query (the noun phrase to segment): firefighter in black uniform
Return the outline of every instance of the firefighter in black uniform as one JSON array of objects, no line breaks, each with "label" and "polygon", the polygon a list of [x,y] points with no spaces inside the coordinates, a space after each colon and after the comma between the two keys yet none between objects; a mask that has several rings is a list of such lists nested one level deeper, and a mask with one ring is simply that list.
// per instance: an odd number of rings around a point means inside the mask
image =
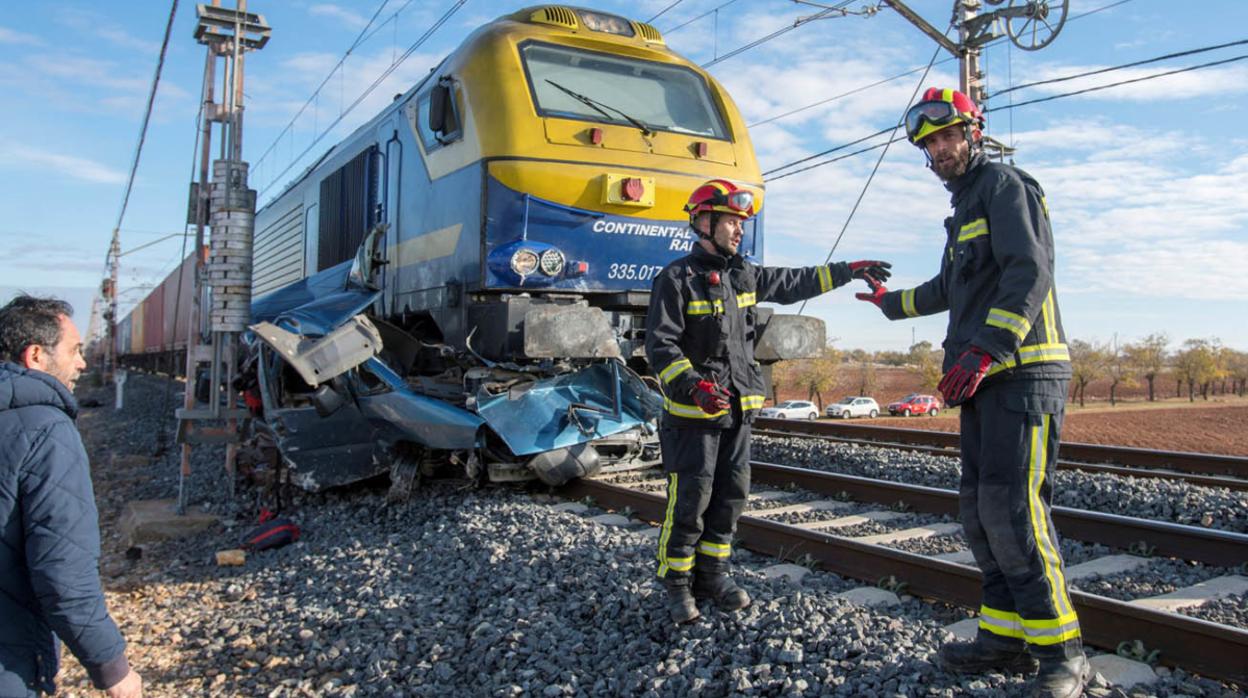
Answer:
[{"label": "firefighter in black uniform", "polygon": [[930,88],[905,117],[908,139],[925,152],[929,165],[952,194],[953,216],[944,220],[947,237],[938,275],[915,288],[890,292],[881,284],[868,280],[874,291],[857,297],[877,304],[890,320],[949,312],[943,377],[938,387],[949,406],[961,405],[961,449],[960,516],[972,551],[983,576],[983,596],[977,635],[973,642],[950,642],[941,647],[937,659],[948,671],[963,672],[1002,670],[1029,671],[1040,660],[1033,696],[1078,696],[1089,670],[1082,649],[1079,623],[1068,594],[1058,541],[1050,514],[1051,484],[1071,367],[1054,288],[1054,244],[1043,190],[1030,175],[1011,166],[990,162],[981,151],[983,115],[970,98],[955,90]]},{"label": "firefighter in black uniform", "polygon": [[793,269],[762,267],[745,261],[738,253],[744,221],[755,214],[753,192],[718,178],[702,185],[692,193],[685,208],[699,237],[690,254],[666,266],[655,278],[646,323],[646,353],[651,366],[657,371],[665,398],[665,412],[660,434],[664,470],[668,477],[666,512],[658,543],[658,575],[668,592],[668,609],[674,622],[688,622],[700,616],[693,597],[710,598],[722,610],[737,610],[750,604],[749,595],[728,577],[731,540],[749,492],[750,425],[764,401],[766,392],[760,365],[753,359],[757,332],[756,304],[763,302],[791,303],[816,296],[860,277],[883,283],[889,275],[887,262],[863,261]]}]

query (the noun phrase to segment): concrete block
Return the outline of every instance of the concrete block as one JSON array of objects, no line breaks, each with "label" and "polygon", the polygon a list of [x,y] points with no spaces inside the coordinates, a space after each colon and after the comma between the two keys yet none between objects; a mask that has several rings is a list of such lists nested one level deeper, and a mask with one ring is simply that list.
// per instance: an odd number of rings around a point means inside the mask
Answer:
[{"label": "concrete block", "polygon": [[1216,578],[1162,595],[1134,600],[1130,603],[1162,611],[1175,611],[1182,608],[1201,605],[1207,602],[1231,596],[1248,594],[1248,577],[1237,575],[1228,575]]},{"label": "concrete block", "polygon": [[552,508],[558,511],[564,511],[575,514],[583,514],[588,510],[588,506],[579,502],[562,502],[552,506]]},{"label": "concrete block", "polygon": [[834,595],[838,598],[844,599],[856,605],[868,607],[882,607],[900,604],[899,598],[895,593],[874,587],[860,587]]},{"label": "concrete block", "polygon": [[917,527],[878,534],[858,537],[853,539],[861,542],[879,545],[894,543],[903,541],[936,537],[958,533],[962,530],[962,525],[958,523],[943,523],[930,526]]},{"label": "concrete block", "polygon": [[961,550],[934,556],[937,559],[973,567],[977,566],[973,553],[968,549]]},{"label": "concrete block", "polygon": [[175,499],[163,500],[140,500],[127,503],[120,518],[119,527],[121,534],[126,537],[131,545],[190,536],[218,525],[218,518],[197,507],[188,507],[185,515],[177,515]]},{"label": "concrete block", "polygon": [[640,533],[643,537],[657,539],[661,532],[661,528],[657,526],[653,526],[640,531]]},{"label": "concrete block", "polygon": [[1104,654],[1088,658],[1094,672],[1101,674],[1106,681],[1125,690],[1137,685],[1150,685],[1158,680],[1158,676],[1148,664],[1112,654]]},{"label": "concrete block", "polygon": [[958,640],[974,640],[978,633],[978,625],[979,621],[977,617],[973,617],[959,621],[949,625],[945,626],[944,630],[950,633]]},{"label": "concrete block", "polygon": [[1065,577],[1068,582],[1096,575],[1105,576],[1125,572],[1149,564],[1149,559],[1130,555],[1120,554],[1100,557],[1081,564],[1066,568]]},{"label": "concrete block", "polygon": [[786,578],[795,583],[801,583],[804,577],[812,571],[809,568],[791,563],[784,563],[766,567],[761,570],[762,575],[769,579]]},{"label": "concrete block", "polygon": [[589,520],[602,525],[623,527],[632,525],[634,522],[627,517],[617,514],[604,514],[592,517]]}]

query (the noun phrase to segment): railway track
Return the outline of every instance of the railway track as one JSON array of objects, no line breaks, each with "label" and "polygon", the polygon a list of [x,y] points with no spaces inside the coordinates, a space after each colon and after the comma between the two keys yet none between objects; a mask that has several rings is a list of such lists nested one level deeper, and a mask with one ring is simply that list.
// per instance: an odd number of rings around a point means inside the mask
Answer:
[{"label": "railway track", "polygon": [[[871,584],[890,577],[905,585],[911,594],[973,609],[979,607],[980,575],[965,553],[929,556],[889,547],[883,541],[905,540],[905,536],[947,535],[957,523],[901,530],[892,535],[874,535],[852,538],[831,533],[840,526],[901,518],[900,510],[956,517],[957,497],[953,491],[758,462],[752,462],[753,481],[758,499],[778,500],[793,496],[793,488],[826,498],[761,509],[752,506],[740,519],[738,533],[742,545],[756,552],[792,561],[817,562],[821,569]],[[1150,649],[1159,651],[1161,662],[1243,685],[1248,682],[1248,629],[1226,626],[1162,610],[1164,603],[1127,602],[1073,590],[1070,595],[1079,613],[1086,643],[1113,651],[1121,643],[1143,638]],[[1157,555],[1232,567],[1248,561],[1248,535],[1057,507],[1053,518],[1063,537],[1125,548],[1146,540]],[[634,471],[575,481],[564,488],[563,495],[574,498],[591,497],[599,506],[630,511],[650,521],[661,521],[666,500],[661,493],[644,490],[663,486],[657,470],[641,475]],[[828,519],[786,523],[775,520],[779,515],[803,511],[835,512],[850,505],[841,500],[847,494],[857,502],[890,508]],[[1248,586],[1248,579],[1234,575],[1229,583]],[[621,481],[632,476],[643,479],[625,484]]]},{"label": "railway track", "polygon": [[[1061,442],[1058,469],[1077,469],[1088,472],[1183,481],[1191,484],[1242,491],[1248,490],[1248,458],[1228,455],[1148,450],[1137,448]],[[760,419],[755,422],[754,434],[760,436],[788,436],[801,435],[830,440],[917,451],[958,458],[959,435],[954,433],[874,425],[848,424],[829,421],[815,421]]]}]

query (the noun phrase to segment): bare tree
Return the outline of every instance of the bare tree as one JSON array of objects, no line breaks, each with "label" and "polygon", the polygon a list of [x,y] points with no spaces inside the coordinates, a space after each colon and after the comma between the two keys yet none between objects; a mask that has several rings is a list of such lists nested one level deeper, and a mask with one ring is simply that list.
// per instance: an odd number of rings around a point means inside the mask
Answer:
[{"label": "bare tree", "polygon": [[1101,347],[1085,340],[1074,339],[1068,343],[1073,373],[1072,378],[1080,405],[1085,407],[1085,393],[1087,384],[1103,375],[1105,371],[1105,361],[1104,352]]},{"label": "bare tree", "polygon": [[1228,368],[1233,392],[1243,398],[1248,387],[1248,353],[1231,350],[1228,364]]},{"label": "bare tree", "polygon": [[1128,344],[1123,348],[1130,364],[1135,372],[1146,380],[1148,385],[1149,402],[1155,401],[1155,379],[1164,370],[1168,356],[1167,348],[1170,338],[1163,332],[1148,335],[1138,343]]},{"label": "bare tree", "polygon": [[933,350],[931,343],[926,341],[921,341],[909,347],[909,362],[911,366],[911,370],[917,373],[921,389],[933,392],[942,377],[941,364],[943,357],[943,350]]},{"label": "bare tree", "polygon": [[1119,385],[1126,387],[1133,387],[1137,384],[1135,378],[1135,368],[1129,359],[1127,352],[1119,347],[1115,336],[1115,341],[1103,348],[1104,372],[1110,383],[1110,406],[1116,406],[1116,390]]},{"label": "bare tree", "polygon": [[806,386],[808,393],[807,400],[816,401],[821,412],[824,406],[822,392],[828,391],[836,385],[841,359],[840,352],[829,346],[823,350],[821,357],[814,359],[808,359],[795,362],[795,385]]},{"label": "bare tree", "polygon": [[875,366],[871,356],[867,355],[862,358],[860,363],[858,376],[860,388],[858,394],[861,396],[868,396],[875,388],[878,382],[878,378]]},{"label": "bare tree", "polygon": [[1197,386],[1202,387],[1202,395],[1206,400],[1208,384],[1216,377],[1217,371],[1214,347],[1210,340],[1202,339],[1189,339],[1184,342],[1183,349],[1175,356],[1175,367],[1177,376],[1188,386],[1189,402],[1193,402]]}]

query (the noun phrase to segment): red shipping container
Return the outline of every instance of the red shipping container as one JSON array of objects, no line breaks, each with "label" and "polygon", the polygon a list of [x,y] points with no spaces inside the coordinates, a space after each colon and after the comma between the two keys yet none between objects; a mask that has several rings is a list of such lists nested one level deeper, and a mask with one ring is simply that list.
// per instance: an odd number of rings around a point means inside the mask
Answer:
[{"label": "red shipping container", "polygon": [[144,353],[161,352],[164,348],[164,324],[163,320],[164,300],[162,290],[157,286],[143,301],[143,324],[144,332],[143,349]]}]

